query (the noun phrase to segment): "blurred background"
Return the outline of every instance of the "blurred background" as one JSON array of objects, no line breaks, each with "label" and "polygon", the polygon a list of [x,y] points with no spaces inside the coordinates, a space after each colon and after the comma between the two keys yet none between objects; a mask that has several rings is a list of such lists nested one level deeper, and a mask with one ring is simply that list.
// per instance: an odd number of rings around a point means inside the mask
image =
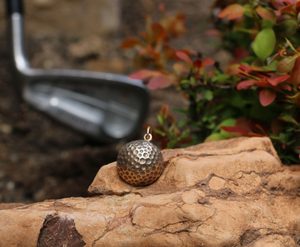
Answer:
[{"label": "blurred background", "polygon": [[[207,54],[214,54],[219,60],[226,57],[223,52],[215,50],[216,44],[211,44],[210,40],[204,34],[209,27],[209,9],[212,2],[208,0],[187,0],[183,1],[163,0],[32,0],[25,0],[25,12],[26,48],[33,66],[45,68],[76,68],[88,70],[128,74],[134,71],[130,57],[120,47],[122,40],[143,30],[146,14],[154,17],[158,15],[158,6],[163,3],[168,13],[181,12],[186,15],[187,33],[184,37],[176,41],[180,47],[191,47]],[[10,68],[9,53],[7,41],[6,24],[4,1],[1,1],[0,6],[0,202],[28,202],[72,196],[84,196],[88,186],[101,166],[115,160],[117,151],[121,144],[99,145],[60,125],[23,103],[17,101],[12,86],[12,72]],[[150,125],[154,123],[155,114],[163,103],[168,103],[175,107],[183,103],[172,89],[162,91],[156,91],[152,93],[151,109],[147,121]]]}]

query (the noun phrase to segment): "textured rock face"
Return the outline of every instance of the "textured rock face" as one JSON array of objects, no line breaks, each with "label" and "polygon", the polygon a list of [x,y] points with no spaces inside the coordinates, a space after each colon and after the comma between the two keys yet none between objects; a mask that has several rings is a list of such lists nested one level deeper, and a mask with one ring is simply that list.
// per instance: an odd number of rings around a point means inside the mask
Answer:
[{"label": "textured rock face", "polygon": [[[101,168],[89,188],[89,192],[93,194],[125,194],[131,192],[138,193],[142,195],[168,193],[177,191],[188,187],[195,186],[205,180],[209,181],[211,188],[215,190],[222,189],[229,189],[237,193],[242,190],[246,192],[256,188],[260,184],[261,180],[259,174],[268,174],[283,170],[278,157],[269,139],[265,138],[240,138],[224,141],[207,143],[194,146],[185,149],[163,150],[163,156],[167,166],[164,172],[157,182],[147,187],[141,188],[133,187],[114,177],[117,177],[115,162]],[[233,186],[238,182],[240,186]]]},{"label": "textured rock face", "polygon": [[89,188],[90,193],[102,195],[89,198],[68,198],[60,200],[49,201],[7,209],[0,210],[0,246],[89,246],[236,246],[256,247],[261,246],[297,247],[300,243],[300,166],[286,167],[282,166],[268,138],[241,138],[227,141],[206,143],[185,149],[164,150],[163,155],[167,166],[161,177],[153,184],[147,187],[136,188],[126,184],[118,177],[115,163],[102,167]]}]

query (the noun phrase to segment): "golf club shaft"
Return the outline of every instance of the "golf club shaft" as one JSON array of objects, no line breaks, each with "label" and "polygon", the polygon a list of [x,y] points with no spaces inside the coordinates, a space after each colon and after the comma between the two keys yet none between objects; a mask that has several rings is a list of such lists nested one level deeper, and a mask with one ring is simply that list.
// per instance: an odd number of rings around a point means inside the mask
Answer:
[{"label": "golf club shaft", "polygon": [[[9,28],[11,40],[13,64],[16,71],[15,75],[21,78],[13,81],[22,81],[22,85],[16,88],[21,89],[21,94],[26,101],[37,109],[82,133],[99,140],[107,142],[114,142],[124,138],[131,138],[141,126],[145,118],[148,107],[149,100],[149,96],[142,81],[132,79],[124,75],[119,75],[108,73],[66,69],[54,69],[32,68],[26,55],[24,41],[24,31],[23,0],[6,0],[7,11]],[[42,86],[49,87],[50,90],[44,90]],[[88,85],[94,89],[91,93],[89,89]],[[103,94],[103,90],[109,94],[107,95]]]},{"label": "golf club shaft", "polygon": [[5,0],[6,9],[7,25],[7,31],[9,46],[11,53],[12,58],[10,62],[11,62],[12,67],[11,73],[15,74],[14,79],[11,80],[11,84],[15,93],[15,110],[19,112],[19,106],[23,99],[22,96],[22,82],[21,84],[23,74],[18,70],[21,68],[27,71],[29,68],[29,64],[26,57],[24,49],[24,40],[23,20],[22,22],[24,11],[23,4],[23,0]]},{"label": "golf club shaft", "polygon": [[6,4],[7,14],[9,16],[14,13],[19,13],[23,14],[24,11],[23,2],[22,0],[6,0]]}]

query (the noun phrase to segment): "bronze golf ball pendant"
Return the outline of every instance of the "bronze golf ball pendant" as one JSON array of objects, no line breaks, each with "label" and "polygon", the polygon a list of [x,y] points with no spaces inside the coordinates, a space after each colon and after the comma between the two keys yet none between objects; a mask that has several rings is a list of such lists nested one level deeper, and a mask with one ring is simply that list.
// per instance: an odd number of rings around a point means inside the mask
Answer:
[{"label": "bronze golf ball pendant", "polygon": [[138,140],[130,142],[124,145],[120,150],[117,159],[117,170],[120,177],[126,182],[131,185],[136,186],[145,186],[153,183],[159,178],[162,173],[164,169],[164,165],[162,155],[158,147],[150,142],[152,138],[150,133],[150,129],[148,126],[147,132],[144,137],[144,140]]}]

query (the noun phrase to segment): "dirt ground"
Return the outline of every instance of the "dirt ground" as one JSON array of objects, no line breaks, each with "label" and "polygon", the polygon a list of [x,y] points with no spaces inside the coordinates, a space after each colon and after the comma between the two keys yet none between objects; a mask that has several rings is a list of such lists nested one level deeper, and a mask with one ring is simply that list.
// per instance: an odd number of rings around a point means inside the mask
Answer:
[{"label": "dirt ground", "polygon": [[[0,202],[30,202],[72,196],[85,196],[87,188],[100,166],[115,160],[120,144],[110,145],[101,145],[93,143],[82,136],[60,125],[23,103],[18,101],[12,86],[15,80],[10,69],[9,53],[6,42],[7,38],[5,33],[0,33]],[[45,67],[72,67],[85,69],[127,73],[130,69],[128,57],[118,49],[120,43],[123,38],[140,30],[143,17],[142,10],[137,7],[132,10],[132,1],[126,0],[122,10],[120,32],[114,33],[101,38],[92,36],[86,39],[75,40],[69,37],[35,36],[29,36],[27,46],[32,63],[36,66]],[[182,46],[191,46],[195,49],[208,50],[207,42],[202,38],[201,31],[206,24],[206,13],[208,9],[201,9],[199,1],[187,1],[196,3],[197,8],[193,6],[186,6],[189,30],[188,39],[182,41]],[[181,99],[173,101],[178,95],[172,91],[154,92],[150,114],[150,122],[153,121],[156,112],[162,103],[169,102],[173,105],[181,104]],[[169,1],[171,10],[182,9],[182,5]],[[154,2],[144,0],[135,2],[145,2],[151,5],[147,11],[153,10]]]}]

